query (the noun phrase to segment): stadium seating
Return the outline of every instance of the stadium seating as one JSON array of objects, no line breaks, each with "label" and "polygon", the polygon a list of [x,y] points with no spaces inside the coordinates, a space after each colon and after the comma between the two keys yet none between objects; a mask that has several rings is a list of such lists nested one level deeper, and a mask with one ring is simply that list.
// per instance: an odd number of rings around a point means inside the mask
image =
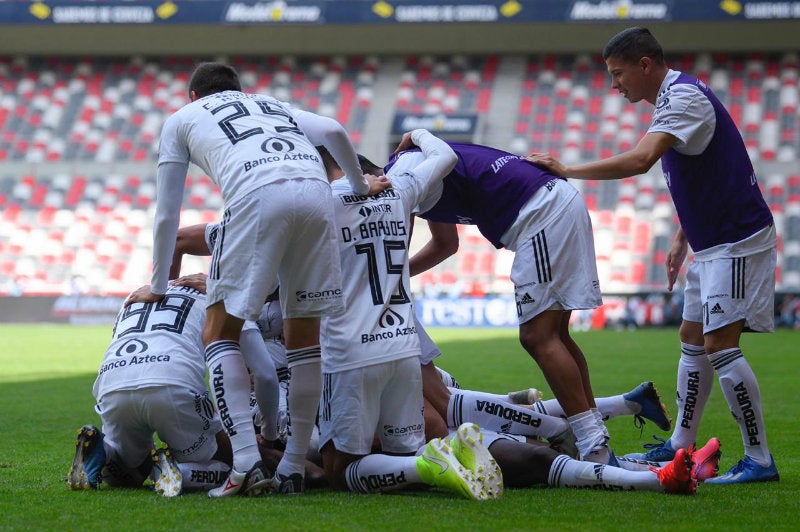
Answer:
[{"label": "stadium seating", "polygon": [[[67,292],[78,278],[93,291],[125,292],[147,280],[151,257],[151,224],[155,195],[155,146],[163,119],[187,101],[186,85],[195,61],[189,58],[31,57],[0,57],[0,161],[9,165],[0,176],[0,294],[23,280],[28,291]],[[609,156],[634,146],[650,123],[648,107],[629,103],[611,88],[603,62],[591,55],[538,55],[528,57],[519,75],[519,99],[512,101],[514,118],[493,116],[492,101],[503,57],[457,55],[453,56],[409,56],[399,60],[400,71],[382,68],[392,60],[362,56],[280,56],[223,58],[238,68],[245,90],[269,93],[307,109],[337,118],[349,129],[358,148],[371,115],[377,80],[397,89],[391,100],[397,112],[434,114],[475,113],[484,121],[501,118],[503,128],[511,128],[507,147],[511,152],[548,151],[569,163]],[[796,163],[800,148],[800,91],[797,53],[743,54],[699,53],[670,57],[668,62],[706,81],[731,111],[755,164],[765,197],[774,212],[779,236],[779,288],[800,289],[800,177]],[[606,291],[661,290],[664,285],[664,263],[677,222],[664,180],[657,168],[645,175],[618,181],[575,182],[592,214],[601,287]],[[460,254],[413,281],[414,290],[444,294],[512,293],[509,252],[495,250],[472,228],[462,228]],[[194,168],[186,182],[183,224],[216,220],[222,202],[211,180]],[[187,264],[197,271],[206,266],[202,259]],[[479,135],[478,142],[495,145],[494,139]]]}]

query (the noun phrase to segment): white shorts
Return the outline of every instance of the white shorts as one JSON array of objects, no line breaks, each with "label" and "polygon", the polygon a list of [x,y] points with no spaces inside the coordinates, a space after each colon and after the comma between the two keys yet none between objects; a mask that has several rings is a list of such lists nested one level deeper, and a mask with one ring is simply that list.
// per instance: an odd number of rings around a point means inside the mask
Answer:
[{"label": "white shorts", "polygon": [[323,386],[319,420],[320,432],[320,448],[330,440],[339,452],[362,456],[371,453],[376,435],[384,452],[399,454],[413,454],[425,443],[421,371],[418,357],[410,357],[403,359],[335,373],[323,373]]},{"label": "white shorts", "polygon": [[421,352],[420,361],[421,365],[426,365],[442,354],[441,351],[424,328],[415,315],[415,322],[420,343],[420,348]]},{"label": "white shorts", "polygon": [[123,390],[107,393],[98,400],[94,410],[100,415],[106,443],[116,450],[126,468],[136,468],[149,457],[154,444],[153,434],[157,433],[160,440],[168,444],[172,454],[178,462],[208,462],[217,452],[216,433],[223,429],[208,391],[196,392],[179,386],[155,386],[133,390]]},{"label": "white shorts", "polygon": [[516,250],[510,278],[514,285],[519,324],[523,324],[547,310],[558,308],[565,310],[592,309],[602,305],[596,262],[591,221],[583,199],[580,195],[575,195],[557,218],[542,226],[531,225],[525,233],[520,236],[514,246]]},{"label": "white shorts", "polygon": [[704,334],[740,320],[745,319],[745,327],[757,332],[774,332],[774,293],[777,256],[776,248],[772,248],[746,257],[714,259],[700,262],[694,261],[688,266],[684,294],[683,320],[702,323]]},{"label": "white shorts", "polygon": [[267,184],[226,208],[213,254],[208,281],[208,306],[224,300],[227,313],[242,319],[257,320],[267,297],[280,285],[280,300],[284,318],[315,317],[343,311],[340,265],[335,229],[331,190],[327,183],[313,179],[296,179]]}]

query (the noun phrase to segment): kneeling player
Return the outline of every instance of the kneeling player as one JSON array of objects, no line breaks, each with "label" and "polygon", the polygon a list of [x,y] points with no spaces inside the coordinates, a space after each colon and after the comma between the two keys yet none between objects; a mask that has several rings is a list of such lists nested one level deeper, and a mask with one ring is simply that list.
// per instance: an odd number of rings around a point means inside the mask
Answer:
[{"label": "kneeling player", "polygon": [[[88,424],[78,431],[77,448],[67,481],[71,489],[96,488],[101,481],[111,486],[138,487],[151,475],[157,492],[165,496],[173,496],[190,489],[207,490],[219,485],[227,476],[231,465],[230,446],[206,386],[206,373],[201,336],[205,315],[205,295],[192,287],[169,287],[164,299],[156,303],[136,303],[122,309],[117,316],[111,343],[106,351],[93,388],[97,411],[102,421],[102,431]],[[154,449],[154,433],[169,447]]]}]

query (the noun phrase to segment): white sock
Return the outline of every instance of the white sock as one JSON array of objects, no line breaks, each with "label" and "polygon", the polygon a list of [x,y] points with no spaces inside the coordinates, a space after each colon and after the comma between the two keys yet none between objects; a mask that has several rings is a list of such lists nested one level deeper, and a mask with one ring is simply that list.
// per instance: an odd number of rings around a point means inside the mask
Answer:
[{"label": "white sock", "polygon": [[456,428],[465,422],[473,422],[486,429],[502,433],[549,438],[563,433],[570,425],[562,418],[540,414],[528,408],[502,401],[494,400],[492,394],[467,390],[458,390],[457,393],[452,393],[448,405],[446,420],[449,428]]},{"label": "white sock", "polygon": [[287,358],[289,362],[290,376],[288,391],[288,397],[289,435],[283,457],[275,471],[283,476],[288,476],[294,473],[305,474],[305,460],[316,419],[322,387],[322,379],[320,355],[320,345],[309,347],[293,350],[287,350]]},{"label": "white sock", "polygon": [[206,491],[218,486],[224,482],[228,475],[230,468],[226,463],[216,460],[212,460],[206,463],[188,462],[177,463],[177,465],[182,477],[182,485],[185,490],[202,490]]},{"label": "white sock", "polygon": [[683,448],[687,449],[696,442],[699,427],[705,406],[712,390],[714,378],[714,369],[705,353],[704,346],[697,346],[681,342],[681,355],[678,366],[677,377],[677,416],[673,433],[670,439],[671,446],[675,449]]},{"label": "white sock", "polygon": [[242,330],[240,341],[242,353],[246,363],[253,375],[254,383],[254,390],[262,422],[260,428],[261,436],[270,441],[278,439],[278,421],[279,385],[277,372],[272,358],[266,348],[259,330],[255,329]]},{"label": "white sock", "polygon": [[651,471],[628,471],[620,468],[589,462],[583,462],[572,459],[565,455],[559,455],[553,462],[548,477],[548,484],[552,487],[580,488],[585,487],[595,487],[613,490],[635,490],[664,491],[660,483],[657,474]]},{"label": "white sock", "polygon": [[205,354],[209,370],[209,381],[223,425],[231,441],[234,458],[234,469],[239,473],[249,471],[255,463],[261,459],[258,449],[249,405],[250,387],[250,378],[237,342],[226,340],[214,341],[206,347]]},{"label": "white sock", "polygon": [[757,380],[750,366],[743,356],[740,347],[719,351],[708,356],[711,363],[717,372],[722,390],[733,415],[740,428],[746,455],[764,467],[768,467],[771,463],[763,417],[760,391]]},{"label": "white sock", "polygon": [[392,456],[381,454],[370,454],[348,465],[345,471],[345,477],[348,488],[353,492],[360,493],[374,493],[392,491],[403,488],[411,484],[422,482],[416,466],[418,457]]},{"label": "white sock", "polygon": [[609,450],[607,445],[608,439],[603,430],[599,424],[595,415],[590,409],[588,411],[577,414],[568,418],[569,423],[577,440],[576,444],[578,448],[581,459],[604,464],[607,463],[610,455]]}]

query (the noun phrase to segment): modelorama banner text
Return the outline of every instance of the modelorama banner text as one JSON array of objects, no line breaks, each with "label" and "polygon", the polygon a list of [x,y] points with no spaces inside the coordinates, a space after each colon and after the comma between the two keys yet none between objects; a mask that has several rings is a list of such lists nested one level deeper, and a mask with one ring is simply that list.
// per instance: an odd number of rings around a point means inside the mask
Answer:
[{"label": "modelorama banner text", "polygon": [[467,0],[456,1],[388,0],[365,1],[361,0],[313,1],[300,0],[276,1],[175,0],[130,2],[120,0],[102,1],[45,0],[32,2],[0,2],[0,24],[333,24],[430,23],[453,22],[473,23],[516,22],[604,22],[765,20],[800,19],[800,1],[725,0],[710,2],[692,2],[677,0]]}]

